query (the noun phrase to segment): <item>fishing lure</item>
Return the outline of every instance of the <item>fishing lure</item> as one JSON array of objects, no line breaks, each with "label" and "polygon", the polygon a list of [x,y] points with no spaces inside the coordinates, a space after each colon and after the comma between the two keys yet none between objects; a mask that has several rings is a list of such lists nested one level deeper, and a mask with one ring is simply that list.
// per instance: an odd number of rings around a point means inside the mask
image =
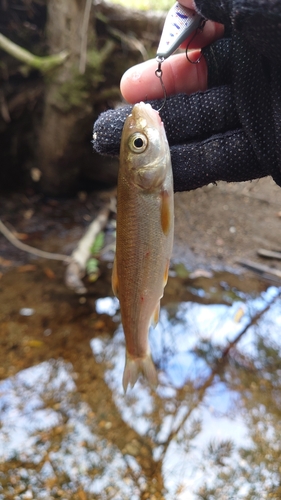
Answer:
[{"label": "fishing lure", "polygon": [[169,11],[166,18],[156,55],[157,60],[162,62],[166,59],[183,43],[185,39],[197,29],[203,27],[202,25],[205,20],[198,14],[192,10],[183,6],[178,2],[176,2]]},{"label": "fishing lure", "polygon": [[155,70],[155,74],[159,79],[163,90],[164,100],[158,112],[162,110],[166,102],[166,91],[162,76],[164,75],[161,67],[163,62],[181,45],[188,36],[194,32],[194,35],[186,48],[186,57],[188,61],[194,64],[199,62],[200,57],[195,61],[191,61],[188,56],[188,48],[190,44],[197,32],[203,30],[206,20],[194,11],[183,6],[178,2],[176,2],[169,11],[166,18],[156,55],[156,60],[158,64],[158,68]]}]

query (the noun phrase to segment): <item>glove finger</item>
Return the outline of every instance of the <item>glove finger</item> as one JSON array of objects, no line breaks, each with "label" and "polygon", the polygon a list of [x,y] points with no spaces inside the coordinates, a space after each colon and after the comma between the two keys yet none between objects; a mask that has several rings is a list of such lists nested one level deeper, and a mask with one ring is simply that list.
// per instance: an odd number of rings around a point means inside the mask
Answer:
[{"label": "glove finger", "polygon": [[241,129],[223,134],[217,135],[201,142],[194,142],[189,144],[173,146],[171,148],[171,154],[174,179],[174,191],[186,191],[195,189],[211,183],[215,183],[220,180],[230,182],[239,182],[263,177],[270,174],[263,166],[259,164],[256,156],[250,142],[245,134]]},{"label": "glove finger", "polygon": [[208,71],[208,88],[211,88],[223,85],[230,85],[232,82],[232,67],[233,63],[232,58],[231,39],[223,38],[202,49],[202,53],[204,56],[207,63]]},{"label": "glove finger", "polygon": [[[167,136],[170,146],[193,140],[200,140],[218,133],[237,128],[240,126],[238,116],[235,107],[231,87],[229,86],[223,86],[218,88],[214,88],[204,92],[199,92],[190,96],[185,94],[181,94],[167,98],[164,108],[160,111],[160,115],[164,123]],[[119,150],[122,131],[125,119],[130,113],[132,108],[131,104],[114,110],[103,112],[94,124],[93,139],[93,146],[101,154],[115,155],[119,154]],[[154,109],[159,109],[163,101],[149,101]]]},{"label": "glove finger", "polygon": [[92,143],[94,148],[98,153],[108,155],[114,156],[119,154],[121,138],[123,128],[125,120],[131,112],[133,105],[126,105],[114,110],[109,110],[102,113],[98,118],[94,124],[93,131],[93,139]]}]

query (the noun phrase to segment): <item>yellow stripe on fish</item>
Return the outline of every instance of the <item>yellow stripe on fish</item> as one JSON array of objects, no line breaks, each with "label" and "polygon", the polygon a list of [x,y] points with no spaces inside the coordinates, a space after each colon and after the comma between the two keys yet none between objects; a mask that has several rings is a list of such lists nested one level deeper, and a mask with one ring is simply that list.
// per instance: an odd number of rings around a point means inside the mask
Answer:
[{"label": "yellow stripe on fish", "polygon": [[160,302],[168,277],[169,264],[173,245],[174,219],[173,181],[170,152],[163,124],[158,113],[149,105],[142,102],[135,105],[126,120],[123,128],[120,151],[120,166],[118,175],[116,253],[113,269],[112,282],[113,291],[120,301],[121,316],[126,342],[126,362],[123,377],[123,385],[125,393],[129,384],[133,387],[141,372],[152,386],[157,385],[157,373],[151,357],[148,341],[149,326],[158,322],[160,307]]}]

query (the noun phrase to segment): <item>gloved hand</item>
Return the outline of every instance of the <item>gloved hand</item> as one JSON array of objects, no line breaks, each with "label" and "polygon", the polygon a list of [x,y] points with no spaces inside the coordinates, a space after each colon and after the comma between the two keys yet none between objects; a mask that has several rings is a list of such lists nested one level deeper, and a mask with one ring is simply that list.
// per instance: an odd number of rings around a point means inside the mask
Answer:
[{"label": "gloved hand", "polygon": [[[279,27],[281,22],[281,2],[270,2],[266,0],[196,0],[196,7],[203,17],[225,24],[225,37],[202,50],[208,69],[208,89],[191,95],[181,94],[170,96],[160,114],[164,123],[171,151],[175,191],[191,190],[219,180],[232,181],[242,181],[259,178],[269,175],[281,186],[281,31]],[[107,111],[99,117],[94,126],[94,149],[103,154],[118,155],[123,123],[133,106],[128,105],[116,110]],[[162,100],[150,101],[155,110],[160,108]]]}]

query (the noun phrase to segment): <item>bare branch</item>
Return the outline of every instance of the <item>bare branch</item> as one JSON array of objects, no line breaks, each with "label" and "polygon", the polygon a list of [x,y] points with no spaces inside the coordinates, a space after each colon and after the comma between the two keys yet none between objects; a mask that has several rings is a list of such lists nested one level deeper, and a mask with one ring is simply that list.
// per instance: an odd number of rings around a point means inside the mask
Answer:
[{"label": "bare branch", "polygon": [[0,219],[0,231],[8,240],[13,245],[17,248],[21,250],[34,255],[40,258],[70,262],[72,257],[57,253],[53,253],[41,250],[30,246],[21,242],[4,224]]}]

